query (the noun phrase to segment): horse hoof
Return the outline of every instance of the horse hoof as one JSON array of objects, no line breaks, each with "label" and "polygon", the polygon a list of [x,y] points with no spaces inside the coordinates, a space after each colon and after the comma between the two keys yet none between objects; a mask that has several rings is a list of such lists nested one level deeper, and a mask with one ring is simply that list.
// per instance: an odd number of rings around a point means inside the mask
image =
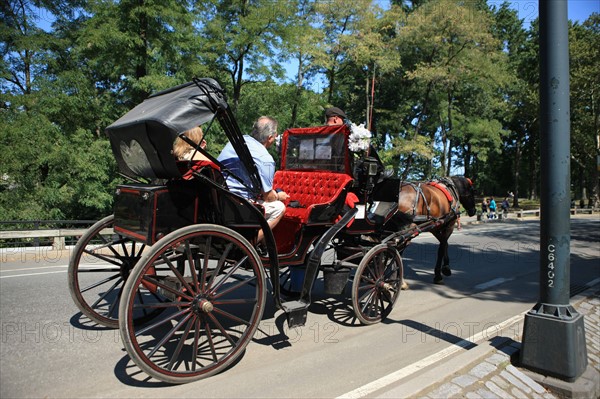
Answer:
[{"label": "horse hoof", "polygon": [[404,280],[401,285],[401,290],[408,290],[409,288],[409,286]]},{"label": "horse hoof", "polygon": [[451,276],[452,273],[450,267],[444,266],[446,267],[442,267],[442,273],[446,276]]},{"label": "horse hoof", "polygon": [[444,284],[443,277],[439,276],[435,276],[433,281],[435,285],[436,284],[442,285]]}]

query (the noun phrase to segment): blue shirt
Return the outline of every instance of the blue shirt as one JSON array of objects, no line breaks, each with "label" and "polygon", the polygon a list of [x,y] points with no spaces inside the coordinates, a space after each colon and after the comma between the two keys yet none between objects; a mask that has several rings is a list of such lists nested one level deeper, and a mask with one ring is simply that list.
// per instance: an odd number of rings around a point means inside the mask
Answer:
[{"label": "blue shirt", "polygon": [[[217,159],[229,170],[243,181],[243,184],[224,171],[226,182],[230,191],[249,199],[256,199],[248,187],[252,187],[249,174],[239,158],[232,145],[229,142],[223,149]],[[249,135],[243,135],[244,139],[248,148],[257,167],[260,176],[262,187],[259,189],[263,192],[270,192],[273,188],[273,181],[275,170],[275,162],[273,158],[267,150],[264,145]],[[258,199],[262,199],[261,195]]]}]

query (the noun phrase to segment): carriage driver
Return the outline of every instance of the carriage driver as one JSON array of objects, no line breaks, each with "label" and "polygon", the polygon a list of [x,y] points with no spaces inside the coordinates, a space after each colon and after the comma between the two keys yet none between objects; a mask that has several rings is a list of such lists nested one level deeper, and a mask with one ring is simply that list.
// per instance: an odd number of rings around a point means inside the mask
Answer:
[{"label": "carriage driver", "polygon": [[347,117],[343,110],[337,107],[330,107],[325,110],[325,124],[330,126],[333,125],[343,125]]},{"label": "carriage driver", "polygon": [[[283,191],[277,191],[273,189],[273,182],[275,171],[275,161],[267,150],[276,142],[278,122],[271,117],[261,116],[254,124],[251,135],[243,135],[244,139],[259,173],[262,185],[262,196],[258,199],[253,198],[248,188],[251,184],[250,178],[232,145],[228,143],[217,158],[223,165],[247,184],[245,185],[230,176],[226,176],[226,181],[230,191],[254,201],[264,207],[266,220],[272,230],[285,214],[285,206],[282,201],[289,199],[289,195]],[[263,242],[264,236],[262,229],[258,231],[257,243]]]}]

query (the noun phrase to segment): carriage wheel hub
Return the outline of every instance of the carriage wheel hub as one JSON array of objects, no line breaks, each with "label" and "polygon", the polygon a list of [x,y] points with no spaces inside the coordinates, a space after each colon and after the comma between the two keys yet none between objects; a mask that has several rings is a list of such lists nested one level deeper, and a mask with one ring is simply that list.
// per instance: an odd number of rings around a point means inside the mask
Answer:
[{"label": "carriage wheel hub", "polygon": [[194,311],[198,314],[205,313],[209,313],[213,311],[214,307],[214,306],[211,302],[204,298],[196,298],[193,302],[192,307]]},{"label": "carriage wheel hub", "polygon": [[127,257],[122,259],[122,263],[120,267],[120,273],[123,279],[126,280],[139,259],[139,257]]},{"label": "carriage wheel hub", "polygon": [[393,289],[392,285],[383,281],[379,281],[378,283],[378,287],[381,289],[385,290],[389,292]]}]

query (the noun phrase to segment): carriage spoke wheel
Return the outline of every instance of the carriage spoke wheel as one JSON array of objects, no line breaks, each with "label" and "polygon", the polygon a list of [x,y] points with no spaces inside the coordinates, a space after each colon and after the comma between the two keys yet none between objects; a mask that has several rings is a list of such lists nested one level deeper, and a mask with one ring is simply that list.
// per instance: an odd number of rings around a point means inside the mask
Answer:
[{"label": "carriage spoke wheel", "polygon": [[403,273],[403,266],[401,258],[395,248],[391,248],[383,244],[374,247],[365,255],[356,272],[352,287],[352,304],[356,317],[364,324],[373,324],[381,321],[389,315],[397,299],[400,292]]},{"label": "carriage spoke wheel", "polygon": [[[238,233],[226,227],[206,224],[189,226],[171,233],[160,240],[145,254],[135,267],[125,285],[119,312],[119,328],[126,349],[133,361],[150,376],[167,383],[185,383],[213,375],[223,370],[239,358],[255,333],[264,311],[266,299],[266,274],[258,255],[247,240]],[[139,310],[165,309],[161,315],[144,325],[136,324],[133,317]],[[182,272],[177,266],[182,262],[185,266]]]},{"label": "carriage spoke wheel", "polygon": [[[68,274],[68,280],[70,293],[75,303],[82,313],[98,324],[112,328],[118,328],[118,314],[119,302],[123,286],[129,274],[143,253],[146,246],[113,232],[114,216],[110,215],[99,221],[87,230],[85,234],[79,239],[75,247],[69,263]],[[136,317],[136,322],[141,322],[155,316],[156,312],[140,312]]]}]

